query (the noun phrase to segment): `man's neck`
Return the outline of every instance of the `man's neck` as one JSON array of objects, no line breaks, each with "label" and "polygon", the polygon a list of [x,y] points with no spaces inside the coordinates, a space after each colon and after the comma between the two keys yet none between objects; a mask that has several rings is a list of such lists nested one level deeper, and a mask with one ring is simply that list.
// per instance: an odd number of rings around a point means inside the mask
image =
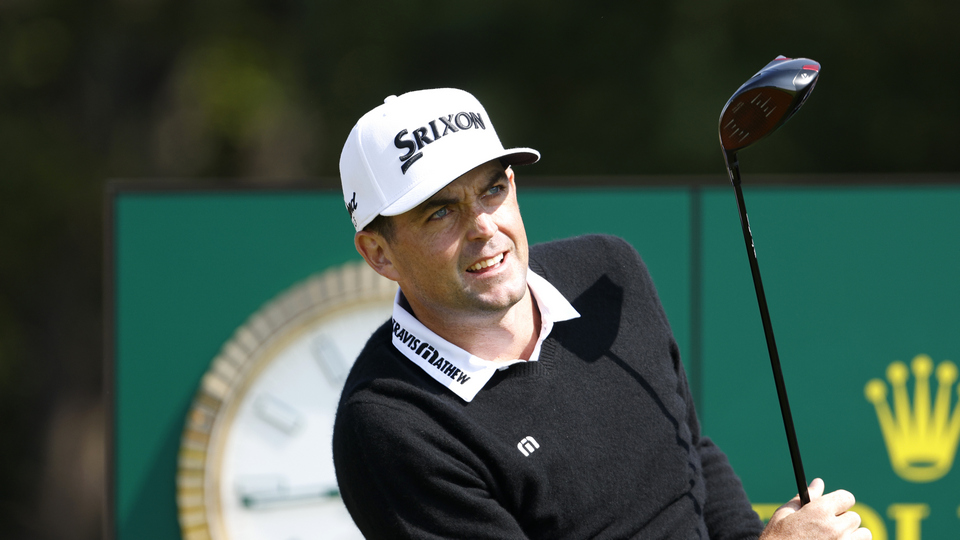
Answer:
[{"label": "man's neck", "polygon": [[428,328],[451,343],[482,359],[493,361],[506,361],[518,359],[528,360],[535,349],[539,336],[541,321],[540,312],[529,286],[523,298],[504,312],[478,313],[445,313],[440,317],[424,317],[430,310],[418,310],[412,306],[405,296],[401,294],[401,305]]}]

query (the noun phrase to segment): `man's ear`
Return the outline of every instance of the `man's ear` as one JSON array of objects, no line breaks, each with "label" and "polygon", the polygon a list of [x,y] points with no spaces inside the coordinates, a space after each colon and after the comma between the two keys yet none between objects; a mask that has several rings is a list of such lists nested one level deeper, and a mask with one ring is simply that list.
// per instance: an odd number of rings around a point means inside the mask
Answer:
[{"label": "man's ear", "polygon": [[362,256],[369,266],[382,276],[393,281],[399,281],[399,275],[394,267],[392,263],[392,253],[385,239],[378,234],[362,230],[355,234],[355,246],[360,255]]}]

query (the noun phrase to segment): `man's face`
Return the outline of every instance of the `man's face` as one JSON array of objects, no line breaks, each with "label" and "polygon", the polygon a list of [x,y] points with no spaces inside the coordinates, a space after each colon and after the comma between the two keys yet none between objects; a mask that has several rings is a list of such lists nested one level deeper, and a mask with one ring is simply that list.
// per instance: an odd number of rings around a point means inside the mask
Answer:
[{"label": "man's face", "polygon": [[419,319],[426,320],[454,321],[450,317],[504,312],[521,300],[527,292],[526,278],[528,247],[525,231],[517,203],[513,171],[495,160],[477,167],[453,181],[432,197],[414,209],[393,218],[393,236],[384,248],[395,278]]}]

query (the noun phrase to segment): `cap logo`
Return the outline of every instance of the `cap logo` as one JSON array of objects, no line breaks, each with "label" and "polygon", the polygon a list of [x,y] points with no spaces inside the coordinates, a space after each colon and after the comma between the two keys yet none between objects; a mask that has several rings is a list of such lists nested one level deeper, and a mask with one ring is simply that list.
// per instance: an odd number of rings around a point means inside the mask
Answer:
[{"label": "cap logo", "polygon": [[485,129],[485,125],[482,117],[479,113],[471,112],[460,112],[452,114],[428,122],[429,130],[427,126],[423,126],[410,131],[406,129],[402,130],[395,135],[394,144],[399,150],[407,149],[406,153],[399,157],[402,164],[400,168],[403,175],[415,161],[422,157],[422,148],[442,137],[472,128]]},{"label": "cap logo", "polygon": [[355,226],[356,226],[357,222],[355,216],[354,218],[354,213],[358,206],[356,199],[356,192],[354,192],[352,198],[350,202],[346,204],[346,208]]}]

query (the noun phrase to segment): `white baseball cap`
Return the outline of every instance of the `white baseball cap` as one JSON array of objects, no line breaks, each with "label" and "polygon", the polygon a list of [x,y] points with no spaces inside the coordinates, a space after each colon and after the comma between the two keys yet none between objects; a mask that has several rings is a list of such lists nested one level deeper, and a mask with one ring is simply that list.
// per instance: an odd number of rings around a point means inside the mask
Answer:
[{"label": "white baseball cap", "polygon": [[535,163],[541,157],[538,151],[527,148],[504,149],[485,110],[476,98],[465,91],[447,88],[416,91],[386,98],[382,104],[361,117],[350,133],[341,154],[340,169],[344,200],[356,230],[360,231],[378,215],[393,216],[409,211],[432,196],[449,183],[476,167],[494,159],[501,159],[505,164],[518,165]]}]

